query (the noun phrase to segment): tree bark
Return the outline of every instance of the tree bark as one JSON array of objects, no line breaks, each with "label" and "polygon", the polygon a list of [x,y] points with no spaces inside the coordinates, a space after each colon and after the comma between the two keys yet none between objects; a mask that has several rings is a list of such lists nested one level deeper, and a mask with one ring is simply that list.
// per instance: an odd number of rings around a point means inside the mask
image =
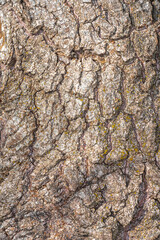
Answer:
[{"label": "tree bark", "polygon": [[0,239],[5,240],[10,239],[17,240],[21,239],[78,240],[86,239],[91,240],[151,240],[160,239],[160,230],[159,226],[160,216],[160,66],[160,2],[155,0],[16,0],[0,0],[0,200]]}]

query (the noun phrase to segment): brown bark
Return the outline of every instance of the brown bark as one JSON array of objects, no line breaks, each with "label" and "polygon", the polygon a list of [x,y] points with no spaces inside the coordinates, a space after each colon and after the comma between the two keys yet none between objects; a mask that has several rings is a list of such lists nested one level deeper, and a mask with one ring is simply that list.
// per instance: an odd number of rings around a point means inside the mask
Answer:
[{"label": "brown bark", "polygon": [[54,240],[67,239],[80,240],[84,239],[91,240],[154,240],[159,239],[160,233],[159,223],[160,219],[160,173],[160,45],[160,4],[158,0],[41,0],[0,0],[0,7],[0,219],[1,223],[0,234],[0,239],[45,239]]}]

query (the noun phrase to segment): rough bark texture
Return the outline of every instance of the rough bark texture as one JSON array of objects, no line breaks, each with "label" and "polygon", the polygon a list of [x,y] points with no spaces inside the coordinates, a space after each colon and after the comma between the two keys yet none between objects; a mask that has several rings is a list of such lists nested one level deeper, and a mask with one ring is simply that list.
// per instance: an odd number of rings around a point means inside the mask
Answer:
[{"label": "rough bark texture", "polygon": [[155,240],[160,238],[160,120],[160,0],[0,0],[0,180],[0,239],[5,240],[35,239],[64,240]]}]

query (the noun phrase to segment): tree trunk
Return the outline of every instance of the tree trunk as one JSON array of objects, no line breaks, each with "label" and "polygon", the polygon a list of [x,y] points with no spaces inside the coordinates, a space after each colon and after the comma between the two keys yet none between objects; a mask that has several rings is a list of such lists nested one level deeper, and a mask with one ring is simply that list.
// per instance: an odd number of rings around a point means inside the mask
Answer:
[{"label": "tree trunk", "polygon": [[0,180],[0,218],[1,224],[0,239],[5,240],[9,239],[18,240],[22,239],[77,240],[151,240],[160,239],[160,229],[158,225],[160,218],[160,80],[160,0],[16,0],[0,0]]}]

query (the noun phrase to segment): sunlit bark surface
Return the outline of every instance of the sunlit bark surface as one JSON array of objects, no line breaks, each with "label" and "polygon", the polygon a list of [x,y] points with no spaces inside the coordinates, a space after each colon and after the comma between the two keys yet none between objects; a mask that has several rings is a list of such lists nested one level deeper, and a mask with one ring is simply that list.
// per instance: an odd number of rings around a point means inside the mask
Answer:
[{"label": "sunlit bark surface", "polygon": [[1,224],[0,235],[0,240],[35,240],[84,240],[160,240],[160,82],[160,0],[0,0],[0,220]]}]

